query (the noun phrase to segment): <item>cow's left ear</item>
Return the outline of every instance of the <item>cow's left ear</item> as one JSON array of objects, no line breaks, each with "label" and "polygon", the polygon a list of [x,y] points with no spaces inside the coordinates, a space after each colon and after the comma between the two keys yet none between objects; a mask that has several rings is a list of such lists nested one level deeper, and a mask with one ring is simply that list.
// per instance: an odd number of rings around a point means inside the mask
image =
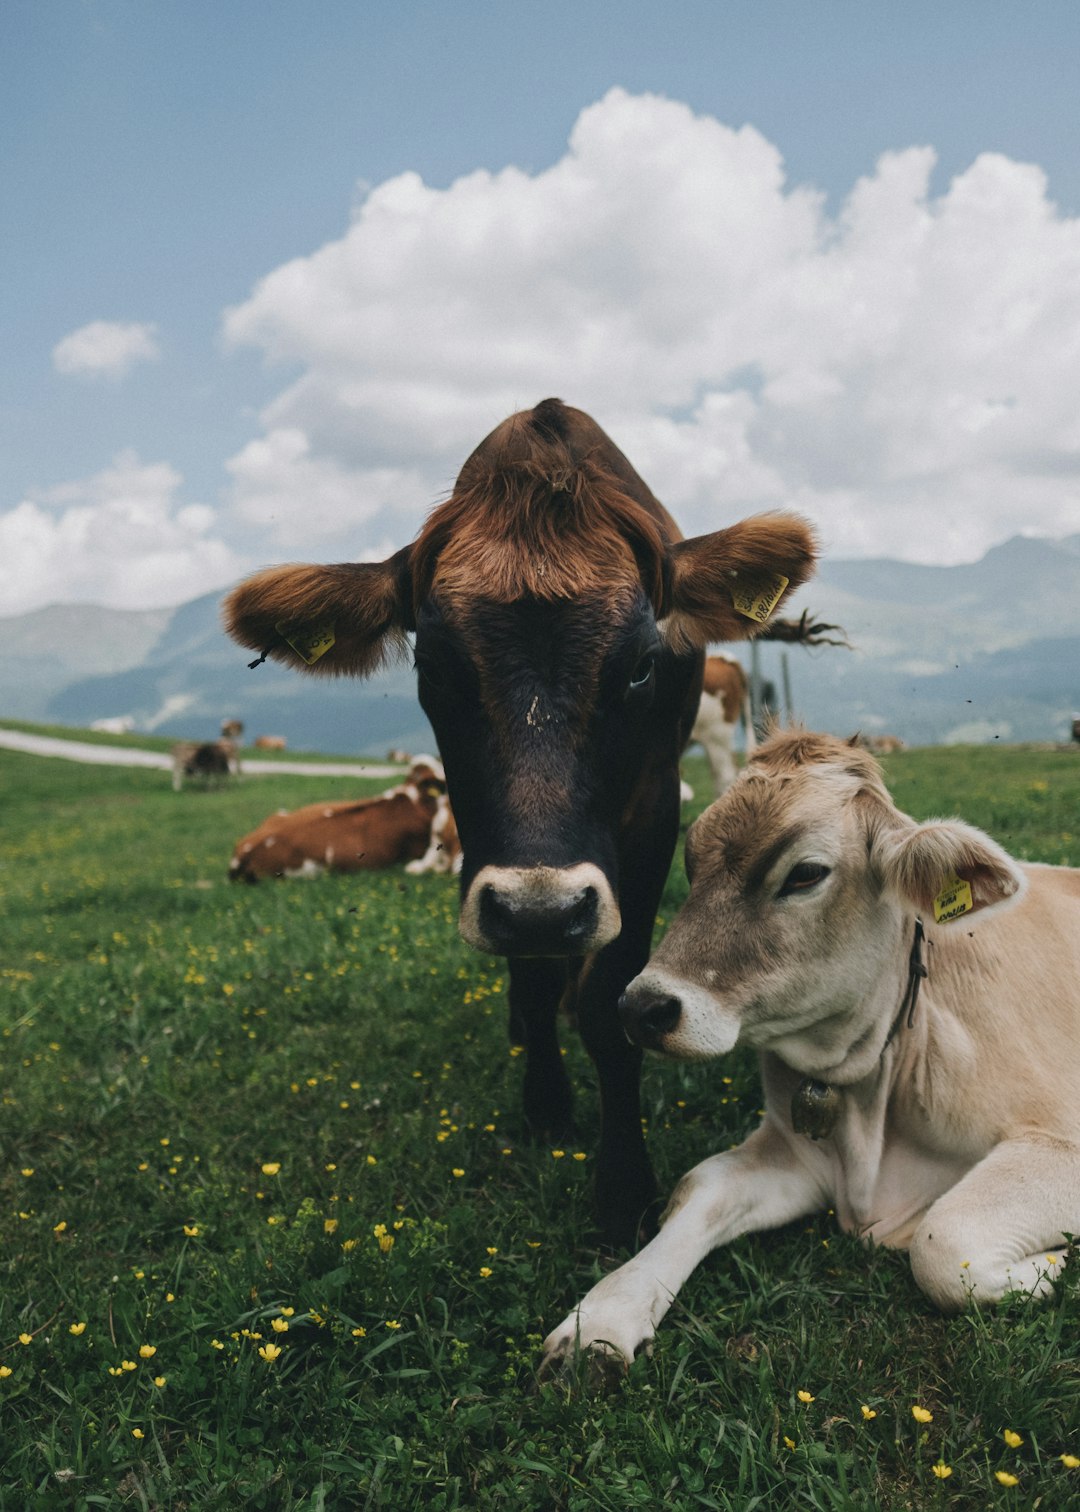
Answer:
[{"label": "cow's left ear", "polygon": [[670,548],[664,600],[658,613],[666,636],[676,646],[697,646],[747,638],[763,627],[786,598],[812,574],[817,551],[814,533],[807,522],[795,514],[772,513],[754,517],[722,530],[680,542]]},{"label": "cow's left ear", "polygon": [[296,564],[266,569],[243,582],[222,601],[225,630],[240,644],[300,670],[322,674],[366,676],[406,650],[405,632],[414,628],[409,547],[382,562],[327,565]]},{"label": "cow's left ear", "polygon": [[942,924],[1015,902],[1026,888],[1026,879],[1018,864],[984,832],[959,820],[933,820],[920,824],[901,816],[907,821],[898,827],[883,828],[874,837],[870,853],[885,886],[920,911],[926,921]]}]

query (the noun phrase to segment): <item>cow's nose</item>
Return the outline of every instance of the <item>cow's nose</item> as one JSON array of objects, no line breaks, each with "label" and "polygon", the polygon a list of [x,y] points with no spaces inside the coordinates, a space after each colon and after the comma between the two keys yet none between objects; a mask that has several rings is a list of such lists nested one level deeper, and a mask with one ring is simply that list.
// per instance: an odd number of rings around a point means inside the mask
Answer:
[{"label": "cow's nose", "polygon": [[529,956],[573,954],[577,949],[583,949],[596,933],[599,909],[597,889],[587,885],[571,892],[537,897],[510,890],[504,891],[489,883],[481,889],[479,913],[480,924],[493,949],[511,955]]},{"label": "cow's nose", "polygon": [[618,1007],[624,1030],[631,1041],[646,1048],[657,1048],[664,1037],[676,1028],[682,1015],[682,1004],[679,998],[669,993],[638,987],[623,994],[619,999]]}]

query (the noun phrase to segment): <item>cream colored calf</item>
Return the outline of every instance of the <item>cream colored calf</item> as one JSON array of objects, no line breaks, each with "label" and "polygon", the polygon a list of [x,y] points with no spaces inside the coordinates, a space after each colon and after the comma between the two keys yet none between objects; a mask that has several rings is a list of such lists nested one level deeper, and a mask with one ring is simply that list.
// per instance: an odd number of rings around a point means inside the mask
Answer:
[{"label": "cream colored calf", "polygon": [[594,1288],[545,1342],[549,1366],[580,1346],[630,1359],[651,1337],[684,1281],[707,1253],[739,1236],[833,1206],[843,1228],[878,1244],[909,1248],[914,1276],[930,1300],[947,1311],[1017,1290],[1044,1296],[1064,1258],[1065,1233],[1080,1233],[1080,1129],[1076,1061],[1080,1037],[1080,870],[1018,864],[983,833],[956,820],[918,824],[895,808],[869,755],[830,737],[789,731],[766,742],[733,787],[692,826],[686,847],[691,894],[647,967],[630,985],[619,1007],[631,1038],[670,1057],[695,1060],[723,1056],[739,1042],[760,1050],[766,1114],[743,1145],[707,1159],[680,1181],[657,1239]]}]

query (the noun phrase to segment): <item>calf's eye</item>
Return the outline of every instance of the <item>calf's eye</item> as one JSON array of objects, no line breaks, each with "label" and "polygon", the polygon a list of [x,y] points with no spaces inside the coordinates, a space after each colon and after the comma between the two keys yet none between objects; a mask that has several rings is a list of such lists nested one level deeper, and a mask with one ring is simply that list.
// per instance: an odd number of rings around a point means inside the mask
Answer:
[{"label": "calf's eye", "polygon": [[779,896],[786,896],[798,892],[808,891],[820,883],[829,874],[830,868],[820,863],[812,862],[801,862],[792,867],[779,891]]}]

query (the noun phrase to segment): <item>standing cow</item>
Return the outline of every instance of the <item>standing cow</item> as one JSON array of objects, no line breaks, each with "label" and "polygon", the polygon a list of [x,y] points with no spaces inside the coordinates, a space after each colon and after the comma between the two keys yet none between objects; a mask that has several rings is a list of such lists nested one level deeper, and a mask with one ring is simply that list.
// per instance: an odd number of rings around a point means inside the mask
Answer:
[{"label": "standing cow", "polygon": [[248,578],[226,601],[226,627],[240,643],[300,669],[365,676],[406,647],[413,632],[420,700],[436,734],[463,847],[460,930],[471,946],[509,957],[511,1026],[528,1048],[524,1094],[527,1122],[538,1134],[563,1135],[570,1125],[571,1097],[555,1031],[560,1000],[572,1002],[598,1077],[603,1110],[595,1189],[599,1216],[610,1238],[631,1243],[656,1194],[639,1121],[640,1050],[623,1035],[615,1005],[625,985],[643,966],[679,826],[679,758],[697,711],[705,644],[754,634],[813,569],[811,529],[798,517],[772,513],[688,541],[622,453],[588,415],[551,398],[500,423],[465,462],[451,496],[433,511],[416,541],[382,562],[280,566]]}]

